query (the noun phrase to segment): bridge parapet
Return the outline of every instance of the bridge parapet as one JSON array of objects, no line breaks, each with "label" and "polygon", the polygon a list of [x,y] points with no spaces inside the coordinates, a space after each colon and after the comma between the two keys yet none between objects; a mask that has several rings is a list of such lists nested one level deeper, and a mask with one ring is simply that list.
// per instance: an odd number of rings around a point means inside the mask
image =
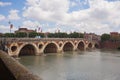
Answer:
[{"label": "bridge parapet", "polygon": [[78,40],[86,40],[83,38],[38,38],[40,39],[34,38],[1,38],[0,40],[3,41],[5,41],[9,43],[12,42],[28,42],[33,41],[31,42],[36,41],[65,41]]},{"label": "bridge parapet", "polygon": [[[78,40],[85,40],[91,42],[92,42],[92,41],[82,38],[38,38],[40,39],[36,38],[0,38],[0,41],[4,41],[8,43],[17,42],[27,42],[40,41],[65,41]],[[94,40],[93,42],[95,42]]]},{"label": "bridge parapet", "polygon": [[[32,73],[26,68],[21,64],[14,59],[8,55],[6,55],[8,54],[0,50],[0,62],[1,60],[3,64],[0,65],[3,65],[4,64],[13,76],[9,77],[9,76],[10,76],[11,75],[7,75],[8,73],[8,71],[4,71],[6,72],[2,73],[1,72],[0,70],[0,75],[1,73],[2,75],[1,76],[3,76],[3,74],[4,74],[4,77],[2,77],[2,79],[1,78],[0,76],[0,78],[2,80],[42,80],[43,79],[41,79],[36,75],[35,75]],[[8,76],[9,78],[10,79],[6,79],[6,76],[7,78]],[[13,79],[11,78],[13,77],[13,78]]]}]

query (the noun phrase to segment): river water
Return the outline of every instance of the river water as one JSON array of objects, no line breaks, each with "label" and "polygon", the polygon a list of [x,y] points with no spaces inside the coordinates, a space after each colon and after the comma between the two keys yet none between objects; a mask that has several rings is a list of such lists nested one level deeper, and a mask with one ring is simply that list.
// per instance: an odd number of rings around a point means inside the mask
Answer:
[{"label": "river water", "polygon": [[93,51],[76,52],[66,52],[62,55],[55,55],[53,54],[45,56],[23,56],[19,58],[22,58],[18,61],[25,66],[31,71],[35,74],[39,76],[44,80],[120,80],[120,52],[118,51],[107,51],[95,50],[91,50]]}]

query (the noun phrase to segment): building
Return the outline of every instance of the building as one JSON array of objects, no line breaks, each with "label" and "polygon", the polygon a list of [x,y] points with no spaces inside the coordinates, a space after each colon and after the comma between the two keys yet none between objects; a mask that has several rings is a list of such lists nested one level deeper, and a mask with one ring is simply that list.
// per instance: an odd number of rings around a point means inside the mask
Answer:
[{"label": "building", "polygon": [[17,33],[22,32],[26,33],[37,32],[35,30],[31,30],[26,28],[20,28],[16,31],[14,32]]},{"label": "building", "polygon": [[120,34],[117,32],[110,32],[110,36],[112,40],[119,40],[120,38]]},{"label": "building", "polygon": [[100,36],[95,34],[96,33],[86,33],[85,31],[84,35],[84,39],[86,39],[92,41],[100,41],[101,39],[101,37]]}]

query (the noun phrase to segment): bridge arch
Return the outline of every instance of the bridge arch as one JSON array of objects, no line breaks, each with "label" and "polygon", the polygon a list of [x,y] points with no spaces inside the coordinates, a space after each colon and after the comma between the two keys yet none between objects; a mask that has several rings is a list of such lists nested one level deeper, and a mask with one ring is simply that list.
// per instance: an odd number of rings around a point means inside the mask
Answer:
[{"label": "bridge arch", "polygon": [[80,50],[84,50],[85,49],[85,45],[84,41],[80,41],[78,44],[77,49]]},{"label": "bridge arch", "polygon": [[23,45],[22,45],[19,50],[18,54],[19,56],[32,55],[36,55],[37,53],[37,46],[33,43],[27,43]]},{"label": "bridge arch", "polygon": [[15,52],[16,52],[18,48],[18,44],[16,43],[12,43],[10,47],[10,51],[14,53]]},{"label": "bridge arch", "polygon": [[19,48],[18,44],[15,42],[11,43],[13,44],[7,45],[6,44],[7,51],[8,49],[8,54],[11,56],[16,55],[17,52]]},{"label": "bridge arch", "polygon": [[15,52],[17,50],[17,46],[12,46],[11,49],[12,52]]},{"label": "bridge arch", "polygon": [[45,54],[48,53],[57,53],[58,51],[58,45],[54,42],[50,42],[52,43],[48,43],[44,48],[43,51]]},{"label": "bridge arch", "polygon": [[74,49],[74,45],[71,41],[69,42],[65,42],[63,47],[63,51],[73,51]]}]

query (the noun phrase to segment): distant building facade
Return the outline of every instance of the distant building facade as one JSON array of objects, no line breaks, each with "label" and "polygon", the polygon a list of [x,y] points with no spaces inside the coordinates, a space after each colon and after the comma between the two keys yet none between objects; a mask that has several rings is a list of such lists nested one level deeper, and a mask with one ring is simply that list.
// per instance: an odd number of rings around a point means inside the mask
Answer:
[{"label": "distant building facade", "polygon": [[26,33],[37,32],[35,30],[31,30],[26,28],[19,28],[19,29],[14,32],[17,33],[22,32]]},{"label": "distant building facade", "polygon": [[110,36],[112,40],[120,40],[120,33],[116,32],[110,32]]},{"label": "distant building facade", "polygon": [[100,41],[101,39],[101,37],[100,36],[95,34],[96,33],[86,33],[85,31],[84,35],[84,39],[86,39],[92,41]]},{"label": "distant building facade", "polygon": [[101,48],[110,49],[116,49],[120,48],[120,33],[116,32],[110,32],[110,40],[109,40],[102,42],[101,43]]}]

